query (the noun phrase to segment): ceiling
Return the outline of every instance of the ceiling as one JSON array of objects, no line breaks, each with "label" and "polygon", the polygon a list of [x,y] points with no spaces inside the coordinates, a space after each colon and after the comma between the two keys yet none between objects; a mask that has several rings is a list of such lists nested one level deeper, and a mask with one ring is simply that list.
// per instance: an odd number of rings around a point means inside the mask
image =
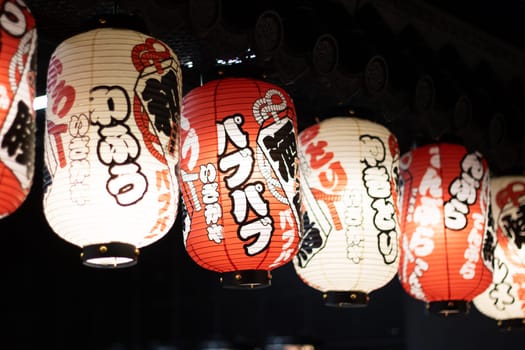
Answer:
[{"label": "ceiling", "polygon": [[[63,40],[85,29],[98,16],[120,14],[143,20],[150,34],[170,45],[184,66],[184,92],[220,76],[241,75],[260,78],[283,86],[295,100],[300,130],[324,118],[353,110],[390,128],[398,137],[402,151],[419,144],[441,140],[459,141],[482,150],[495,174],[523,172],[525,168],[525,145],[522,129],[525,107],[525,29],[521,21],[525,13],[524,1],[484,2],[470,0],[456,1],[335,1],[258,1],[196,0],[106,1],[25,0],[36,19],[39,37],[37,87],[39,94],[45,94],[47,62],[55,47]],[[342,310],[324,307],[318,292],[300,282],[289,265],[275,271],[271,288],[253,291],[221,290],[216,274],[202,269],[190,260],[182,245],[180,218],[167,236],[141,252],[137,266],[119,270],[97,270],[80,265],[79,249],[61,240],[51,231],[42,213],[42,175],[37,170],[32,191],[22,208],[2,221],[4,252],[0,257],[4,272],[0,309],[8,326],[1,331],[13,345],[9,349],[32,349],[43,346],[56,349],[197,349],[205,339],[229,339],[239,348],[251,349],[271,336],[294,335],[313,339],[328,349],[472,349],[502,348],[525,339],[523,333],[502,334],[489,319],[472,310],[468,317],[444,320],[424,312],[424,305],[406,297],[396,280],[374,293],[367,308]],[[241,64],[220,65],[217,60],[241,59]],[[44,112],[39,111],[37,117],[41,141]],[[37,167],[42,164],[41,144],[37,144]]]},{"label": "ceiling", "polygon": [[[439,140],[455,140],[481,151],[490,161],[494,173],[520,172],[525,161],[523,136],[515,131],[519,121],[524,117],[523,96],[525,89],[525,29],[521,22],[525,6],[522,0],[508,0],[496,7],[493,2],[468,0],[462,1],[411,0],[397,1],[336,0],[326,1],[304,0],[280,1],[191,0],[113,1],[54,1],[28,0],[38,24],[39,42],[38,89],[40,94],[45,93],[47,61],[55,47],[63,40],[88,28],[97,17],[115,15],[129,16],[130,23],[142,21],[147,32],[171,46],[184,66],[184,93],[204,82],[226,75],[238,75],[259,78],[284,86],[294,99],[301,129],[320,119],[337,114],[347,114],[349,109],[362,110],[362,116],[383,123],[395,133],[404,152],[414,145]],[[243,64],[219,65],[217,59],[225,61],[235,59]]]}]

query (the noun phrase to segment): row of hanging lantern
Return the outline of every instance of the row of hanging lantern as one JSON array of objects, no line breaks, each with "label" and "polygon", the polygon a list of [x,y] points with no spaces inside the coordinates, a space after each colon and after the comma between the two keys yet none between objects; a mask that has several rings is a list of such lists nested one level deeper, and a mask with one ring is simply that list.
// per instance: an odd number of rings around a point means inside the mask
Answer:
[{"label": "row of hanging lantern", "polygon": [[[220,273],[223,287],[256,288],[271,284],[271,271],[291,261],[299,277],[310,286],[322,292],[327,306],[366,306],[370,293],[384,286],[397,275],[406,293],[427,303],[429,309],[445,315],[465,311],[473,298],[476,305],[488,304],[487,316],[507,309],[501,319],[522,319],[525,299],[525,264],[523,218],[525,182],[522,178],[490,179],[488,166],[482,155],[457,144],[442,143],[422,146],[400,155],[396,136],[383,126],[356,115],[326,119],[298,133],[294,102],[284,89],[266,82],[245,78],[225,78],[204,84],[182,97],[182,74],[177,56],[166,44],[146,34],[116,25],[106,18],[96,28],[71,37],[60,44],[50,58],[47,80],[48,102],[44,143],[45,158],[44,213],[50,226],[61,238],[81,248],[83,264],[99,267],[121,267],[136,264],[139,249],[155,242],[169,232],[176,218],[180,192],[183,200],[183,241],[189,255],[200,267]],[[34,162],[34,90],[36,30],[29,10],[19,1],[4,1],[0,18],[2,46],[0,52],[2,79],[0,86],[1,174],[0,216],[8,215],[21,204],[31,185]]]}]

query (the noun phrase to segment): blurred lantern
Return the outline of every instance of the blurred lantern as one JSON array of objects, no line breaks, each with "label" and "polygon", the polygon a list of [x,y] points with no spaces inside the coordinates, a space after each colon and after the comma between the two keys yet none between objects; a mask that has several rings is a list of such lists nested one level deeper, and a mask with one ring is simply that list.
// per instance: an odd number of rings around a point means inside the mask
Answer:
[{"label": "blurred lantern", "polygon": [[479,152],[469,152],[462,145],[442,143],[419,147],[403,155],[400,162],[402,202],[401,209],[401,259],[399,267],[399,277],[404,290],[414,298],[426,302],[429,310],[444,315],[463,313],[467,312],[471,300],[486,289],[492,281],[491,262],[484,260],[483,250],[488,227],[489,207],[489,173],[486,162]]},{"label": "blurred lantern", "polygon": [[262,350],[315,350],[316,346],[314,340],[302,337],[292,336],[268,336],[265,340],[263,345]]},{"label": "blurred lantern", "polygon": [[14,212],[22,204],[29,192],[33,181],[35,156],[35,114],[33,103],[35,97],[36,77],[36,55],[37,35],[35,27],[35,21],[30,11],[22,1],[0,1],[0,103],[0,219]]},{"label": "blurred lantern", "polygon": [[155,242],[166,234],[175,220],[179,197],[178,178],[176,173],[178,158],[178,124],[180,116],[181,86],[181,70],[177,57],[165,43],[135,30],[106,27],[93,29],[67,39],[58,46],[51,57],[47,79],[48,101],[45,140],[45,161],[50,177],[44,192],[44,211],[51,228],[63,239],[83,248],[82,259],[85,265],[99,267],[120,267],[133,265],[136,261],[139,248]]},{"label": "blurred lantern", "polygon": [[226,288],[256,288],[270,285],[271,271],[290,261],[297,252],[300,231],[298,164],[296,145],[297,133],[296,113],[292,100],[283,89],[268,83],[246,78],[226,78],[210,82],[189,92],[184,98],[181,126],[181,175],[182,192],[187,214],[185,222],[184,239],[186,250],[194,261],[204,268],[221,273],[222,286]]},{"label": "blurred lantern", "polygon": [[495,259],[494,274],[491,286],[480,295],[475,298],[473,302],[477,309],[485,315],[498,321],[499,326],[506,329],[525,325],[525,176],[510,175],[491,178],[491,200],[497,240],[497,245],[494,253]]},{"label": "blurred lantern", "polygon": [[493,215],[495,222],[497,241],[508,261],[514,266],[518,268],[525,268],[525,176],[500,176],[491,180],[492,201]]},{"label": "blurred lantern", "polygon": [[304,206],[304,231],[299,252],[294,260],[295,269],[300,278],[308,285],[322,292],[327,306],[367,306],[370,292],[384,286],[397,274],[398,260],[397,182],[399,151],[396,137],[386,128],[374,122],[352,117],[332,117],[302,131],[299,137],[299,155],[300,161],[302,202]]},{"label": "blurred lantern", "polygon": [[504,330],[509,330],[517,327],[521,328],[525,326],[525,268],[514,265],[503,252],[498,244],[495,249],[495,263],[492,284],[483,292],[473,299],[473,303],[477,310],[484,315],[497,321],[498,326]]}]

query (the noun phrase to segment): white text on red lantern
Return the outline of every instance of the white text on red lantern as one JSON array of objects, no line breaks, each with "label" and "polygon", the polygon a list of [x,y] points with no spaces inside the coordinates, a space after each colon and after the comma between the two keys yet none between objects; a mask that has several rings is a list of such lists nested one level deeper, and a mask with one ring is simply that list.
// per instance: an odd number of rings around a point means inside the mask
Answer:
[{"label": "white text on red lantern", "polygon": [[480,153],[470,153],[465,156],[461,163],[461,174],[449,185],[449,191],[452,198],[444,204],[445,220],[445,224],[447,228],[455,230],[460,230],[466,227],[467,223],[467,215],[469,211],[469,206],[475,203],[477,196],[477,190],[480,186],[480,182],[484,175],[484,170]]}]

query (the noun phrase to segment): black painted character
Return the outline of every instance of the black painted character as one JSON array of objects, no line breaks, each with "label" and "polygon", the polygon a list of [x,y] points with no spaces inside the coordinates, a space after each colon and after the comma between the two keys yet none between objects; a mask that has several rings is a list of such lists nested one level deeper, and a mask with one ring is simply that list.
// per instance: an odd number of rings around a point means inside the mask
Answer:
[{"label": "black painted character", "polygon": [[162,132],[169,137],[172,135],[175,122],[180,116],[180,104],[178,92],[178,82],[176,74],[173,70],[169,70],[160,80],[152,78],[148,79],[142,94],[143,99],[147,102],[148,111],[155,116],[155,120],[154,124],[156,129]]},{"label": "black painted character", "polygon": [[279,163],[279,172],[282,178],[286,182],[295,177],[295,162],[297,154],[295,135],[292,122],[288,121],[272,136],[266,136],[263,140],[264,144],[268,149],[272,160]]},{"label": "black painted character", "polygon": [[494,266],[494,251],[496,243],[497,243],[495,233],[495,222],[493,216],[491,203],[489,201],[488,208],[487,227],[485,233],[484,241],[482,251],[482,256],[485,263],[488,267],[492,270]]},{"label": "black painted character", "polygon": [[502,228],[507,236],[514,241],[518,249],[521,249],[523,243],[525,243],[525,204],[521,204],[516,210],[511,212],[501,217],[501,224]]},{"label": "black painted character", "polygon": [[28,172],[32,173],[34,165],[34,153],[35,125],[32,114],[30,111],[28,106],[23,101],[19,101],[17,113],[14,121],[2,140],[1,148],[6,148],[9,156],[12,156],[16,155],[15,159],[17,163],[28,166]]},{"label": "black painted character", "polygon": [[315,222],[311,222],[306,211],[303,216],[304,235],[302,239],[298,254],[297,253],[298,265],[301,267],[305,267],[308,261],[313,253],[314,249],[320,248],[323,244],[323,239],[318,228],[314,227]]}]

